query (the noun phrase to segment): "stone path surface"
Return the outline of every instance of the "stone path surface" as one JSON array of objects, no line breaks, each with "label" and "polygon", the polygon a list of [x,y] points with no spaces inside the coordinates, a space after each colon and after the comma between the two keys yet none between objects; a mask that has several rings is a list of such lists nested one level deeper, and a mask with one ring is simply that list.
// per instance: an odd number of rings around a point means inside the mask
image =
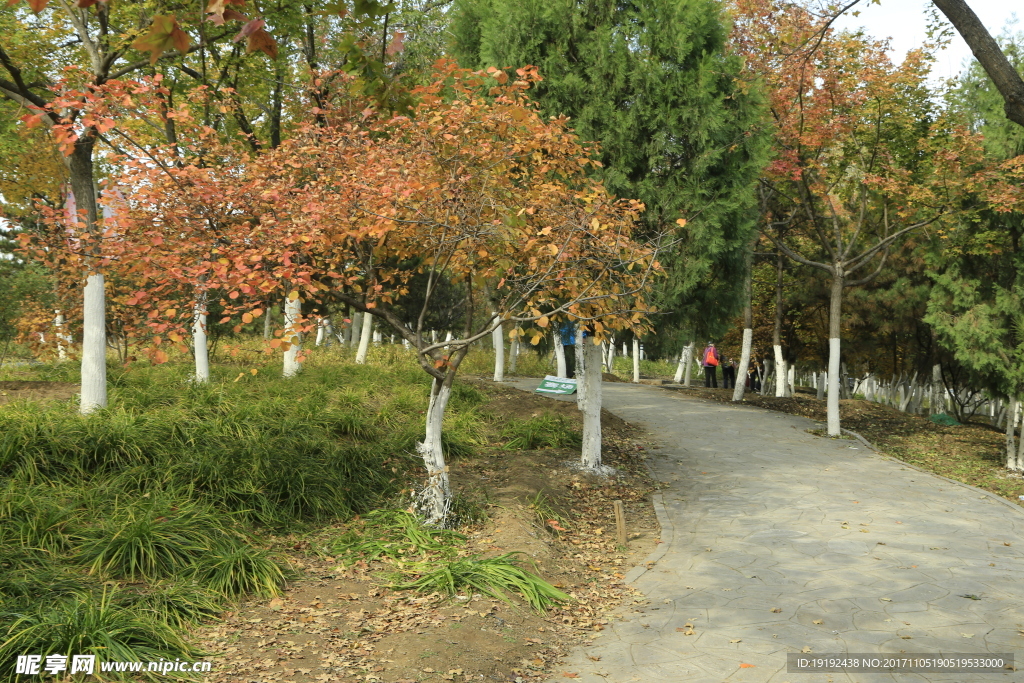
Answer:
[{"label": "stone path surface", "polygon": [[[843,653],[900,656],[966,653],[1014,653],[1024,642],[1024,509],[875,454],[855,440],[819,438],[805,431],[820,426],[807,419],[750,407],[707,402],[657,387],[604,383],[604,406],[625,420],[646,427],[660,445],[651,457],[654,474],[668,485],[656,497],[663,538],[651,567],[638,567],[628,576],[647,599],[624,607],[592,645],[576,650],[559,668],[586,683],[742,681],[749,682],[1023,681],[1024,673],[812,673],[787,671],[787,652],[815,656]],[[520,388],[535,389],[537,382],[522,381]],[[1016,664],[1024,670],[1024,654]]]}]

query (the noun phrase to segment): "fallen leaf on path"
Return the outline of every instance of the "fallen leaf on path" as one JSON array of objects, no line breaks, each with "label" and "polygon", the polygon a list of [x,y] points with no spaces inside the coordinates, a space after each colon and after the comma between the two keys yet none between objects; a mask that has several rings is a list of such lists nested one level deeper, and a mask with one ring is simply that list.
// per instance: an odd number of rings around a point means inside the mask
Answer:
[{"label": "fallen leaf on path", "polygon": [[823,620],[813,620],[812,624],[821,625],[823,624]]},{"label": "fallen leaf on path", "polygon": [[741,642],[741,639],[733,639],[728,642],[732,643],[737,643]]},{"label": "fallen leaf on path", "polygon": [[812,649],[808,646],[804,646],[801,650],[802,653],[808,653],[812,652]]},{"label": "fallen leaf on path", "polygon": [[771,612],[776,613],[781,613],[783,609],[779,608],[773,608],[771,611]]},{"label": "fallen leaf on path", "polygon": [[739,668],[753,668],[756,666],[755,665],[747,663],[741,663]]}]

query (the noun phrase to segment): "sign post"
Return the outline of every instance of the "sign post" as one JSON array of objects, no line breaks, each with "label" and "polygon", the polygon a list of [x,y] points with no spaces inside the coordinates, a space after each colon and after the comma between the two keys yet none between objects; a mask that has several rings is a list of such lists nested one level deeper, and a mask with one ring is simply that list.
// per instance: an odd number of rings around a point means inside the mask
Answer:
[{"label": "sign post", "polygon": [[563,378],[547,375],[536,390],[535,393],[567,395],[574,394],[577,390],[577,382],[575,378]]}]

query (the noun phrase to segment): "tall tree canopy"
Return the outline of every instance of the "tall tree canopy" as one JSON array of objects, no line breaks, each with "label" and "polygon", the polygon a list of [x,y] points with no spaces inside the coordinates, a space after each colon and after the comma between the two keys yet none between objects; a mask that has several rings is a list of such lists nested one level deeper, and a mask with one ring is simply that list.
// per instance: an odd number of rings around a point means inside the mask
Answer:
[{"label": "tall tree canopy", "polygon": [[[679,242],[662,253],[667,273],[657,298],[668,323],[700,331],[719,328],[737,308],[742,283],[743,255],[755,226],[753,189],[766,157],[766,139],[761,126],[765,112],[759,93],[740,82],[741,60],[727,51],[728,22],[716,0],[653,0],[642,3],[620,3],[610,0],[552,3],[541,0],[456,0],[452,27],[455,57],[467,67],[536,65],[543,79],[533,94],[547,116],[567,115],[582,139],[600,143],[601,175],[607,188],[619,196],[639,199],[648,207],[641,220],[647,235],[667,233]],[[684,229],[675,227],[680,217],[688,220]]]}]

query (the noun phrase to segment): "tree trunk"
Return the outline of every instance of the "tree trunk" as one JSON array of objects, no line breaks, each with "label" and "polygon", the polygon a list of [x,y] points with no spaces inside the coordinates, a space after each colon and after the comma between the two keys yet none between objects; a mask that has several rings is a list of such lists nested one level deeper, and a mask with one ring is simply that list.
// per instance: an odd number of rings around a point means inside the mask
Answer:
[{"label": "tree trunk", "polygon": [[[583,328],[578,327],[575,337],[575,370],[574,375],[577,385],[577,407],[581,412],[586,410],[586,392],[587,384],[585,380],[586,376],[586,343],[584,339]],[[603,347],[599,346],[598,352],[603,358]]]},{"label": "tree trunk", "polygon": [[825,399],[825,388],[827,381],[827,373],[823,372],[816,376],[816,383],[817,395],[816,397],[818,401]]},{"label": "tree trunk", "polygon": [[691,340],[687,345],[684,350],[687,359],[685,365],[684,381],[683,382],[685,387],[690,387],[693,367],[693,359],[695,347],[695,340]]},{"label": "tree trunk", "polygon": [[510,346],[509,372],[514,375],[517,371],[517,362],[520,349],[519,337],[518,334],[519,331],[517,327],[516,331],[517,333],[512,340]]},{"label": "tree trunk", "polygon": [[284,340],[290,344],[284,355],[284,365],[283,376],[287,378],[294,377],[301,369],[301,364],[297,360],[301,347],[300,331],[298,327],[301,314],[301,299],[287,297],[285,301],[284,312]]},{"label": "tree trunk", "polygon": [[81,369],[81,392],[80,413],[85,414],[107,407],[105,306],[104,275],[96,273],[88,275],[84,293],[83,328],[83,339]]},{"label": "tree trunk", "polygon": [[581,380],[585,383],[584,394],[585,404],[583,412],[584,416],[581,461],[583,469],[599,473],[603,471],[601,460],[601,449],[602,441],[600,416],[602,396],[600,350],[600,346],[593,343],[586,343],[584,353],[584,376]]},{"label": "tree trunk", "polygon": [[427,524],[444,525],[451,497],[448,469],[445,462],[442,444],[442,432],[443,418],[450,395],[454,373],[448,372],[444,380],[433,378],[430,399],[426,413],[425,436],[424,440],[416,445],[417,452],[423,457],[428,477],[426,485],[418,495],[418,507]]},{"label": "tree trunk", "polygon": [[55,310],[55,318],[54,322],[55,328],[55,336],[57,341],[58,359],[61,361],[66,360],[66,349],[65,345],[68,340],[63,331],[65,320],[61,310]]},{"label": "tree trunk", "polygon": [[684,371],[685,373],[685,365],[687,361],[687,347],[685,346],[681,350],[676,370],[673,379],[674,383],[678,384],[682,382]]},{"label": "tree trunk", "polygon": [[786,373],[786,365],[781,346],[781,335],[783,316],[783,286],[784,262],[782,252],[778,250],[776,269],[777,273],[775,293],[775,305],[773,335],[773,344],[775,363],[774,374],[776,378],[775,389],[775,397],[785,397]]},{"label": "tree trunk", "polygon": [[1024,82],[998,44],[987,30],[974,12],[964,0],[933,0],[933,4],[945,15],[971,49],[972,53],[984,69],[1004,100],[1004,112],[1009,120],[1024,127]]},{"label": "tree trunk", "polygon": [[556,329],[553,333],[554,349],[554,355],[556,362],[556,376],[562,378],[567,377],[566,361],[560,332]]},{"label": "tree trunk", "polygon": [[270,340],[272,335],[271,322],[271,315],[272,305],[269,301],[265,303],[264,318],[263,336],[264,340]]},{"label": "tree trunk", "polygon": [[616,353],[615,339],[610,337],[608,342],[607,365],[607,372],[614,374],[615,370],[614,365],[614,361]]},{"label": "tree trunk", "polygon": [[[1021,435],[1018,441],[1018,449],[1015,467],[1016,471],[1024,471],[1024,418],[1022,418],[1021,425]],[[1019,406],[1022,400],[1018,399],[1018,404]]]},{"label": "tree trunk", "polygon": [[315,346],[318,347],[322,345],[324,340],[325,334],[325,328],[326,318],[322,318],[318,320],[317,329],[317,333],[315,341]]},{"label": "tree trunk", "polygon": [[[1018,471],[1017,454],[1017,445],[1015,441],[1014,418],[1019,405],[1016,398],[1009,400],[1009,409],[1006,421],[1006,468],[1012,471]],[[1022,441],[1024,441],[1024,430],[1022,430]]]},{"label": "tree trunk", "polygon": [[795,364],[790,364],[787,368],[785,397],[792,397],[795,390]]},{"label": "tree trunk", "polygon": [[362,328],[363,312],[359,311],[354,311],[351,317],[352,321],[349,329],[348,340],[350,348],[357,349],[359,345]]},{"label": "tree trunk", "polygon": [[748,247],[745,257],[743,290],[744,304],[743,314],[744,322],[741,355],[734,382],[733,401],[741,401],[744,395],[749,367],[752,344],[752,262],[759,236],[755,235]]},{"label": "tree trunk", "polygon": [[640,379],[640,343],[638,338],[634,337],[632,344],[633,379],[633,383],[639,383]]},{"label": "tree trunk", "polygon": [[836,264],[832,282],[829,317],[829,350],[827,412],[828,436],[838,437],[841,433],[839,409],[840,393],[841,326],[841,308],[844,283],[843,279],[842,264]]},{"label": "tree trunk", "polygon": [[206,305],[207,295],[205,291],[198,292],[194,304],[193,325],[193,347],[195,367],[195,382],[203,384],[210,382],[210,374],[209,353],[207,341],[207,312]]},{"label": "tree trunk", "polygon": [[492,339],[495,355],[495,362],[493,380],[494,382],[504,382],[504,366],[505,364],[503,331],[500,319],[496,315],[492,323],[496,326],[492,332]]},{"label": "tree trunk", "polygon": [[367,312],[363,314],[361,329],[359,339],[359,343],[355,361],[358,364],[365,364],[367,356],[369,345],[372,338],[373,324],[373,315]]}]

